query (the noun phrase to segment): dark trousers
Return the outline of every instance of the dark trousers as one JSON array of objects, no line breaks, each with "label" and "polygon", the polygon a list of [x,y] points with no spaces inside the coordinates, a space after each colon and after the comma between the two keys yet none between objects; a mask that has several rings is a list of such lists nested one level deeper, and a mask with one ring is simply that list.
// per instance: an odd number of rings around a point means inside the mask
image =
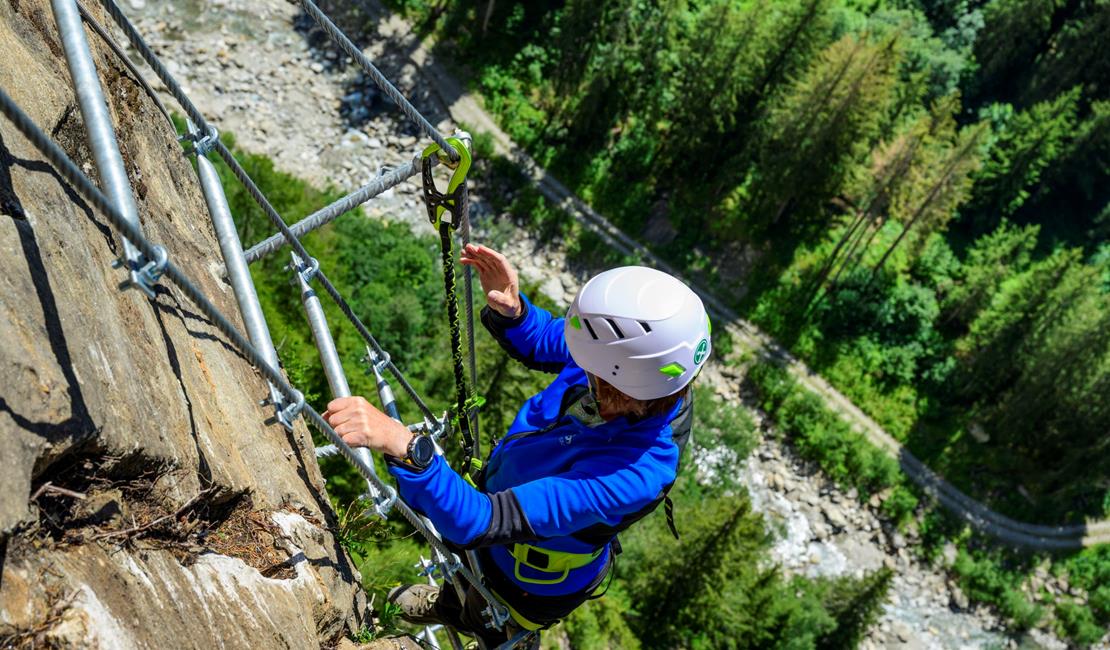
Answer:
[{"label": "dark trousers", "polygon": [[448,584],[443,584],[435,606],[436,617],[445,624],[453,627],[456,631],[470,635],[482,640],[488,648],[495,648],[509,639],[518,629],[511,621],[504,629],[500,630],[485,626],[489,619],[483,613],[487,606],[486,602],[473,586],[467,586],[465,603],[460,603],[456,589]]},{"label": "dark trousers", "polygon": [[[591,597],[612,568],[612,560],[601,572],[594,583],[582,592],[563,596],[540,596],[526,592],[497,569],[488,554],[488,548],[478,550],[479,561],[483,567],[487,567],[485,575],[487,585],[526,619],[546,628],[558,622]],[[435,606],[436,616],[443,622],[459,631],[481,639],[488,647],[493,648],[509,639],[521,629],[512,621],[501,631],[485,626],[488,619],[483,613],[487,606],[486,601],[472,585],[466,585],[465,603],[460,603],[456,589],[448,584],[443,584]],[[538,637],[533,648],[539,648]]]}]

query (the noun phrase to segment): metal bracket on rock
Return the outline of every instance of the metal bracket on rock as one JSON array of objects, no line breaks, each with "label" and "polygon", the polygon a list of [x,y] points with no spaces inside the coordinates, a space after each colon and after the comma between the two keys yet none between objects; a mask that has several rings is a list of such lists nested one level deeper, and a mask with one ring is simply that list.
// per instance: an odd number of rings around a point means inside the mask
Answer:
[{"label": "metal bracket on rock", "polygon": [[115,260],[112,264],[112,268],[122,268],[129,267],[130,277],[119,284],[119,288],[123,290],[129,288],[137,288],[152,299],[156,298],[155,286],[164,272],[168,263],[168,253],[163,246],[155,245],[155,260],[148,260],[144,255],[132,268],[127,260],[122,258]]},{"label": "metal bracket on rock", "polygon": [[374,504],[363,513],[371,512],[384,520],[388,519],[389,514],[398,499],[398,494],[395,488],[387,484],[385,487],[386,495],[367,493],[362,496],[370,501]]},{"label": "metal bracket on rock", "polygon": [[293,421],[299,416],[305,405],[305,399],[303,393],[299,391],[295,391],[295,400],[283,408],[279,407],[276,413],[276,420],[284,426],[289,431],[293,431]]}]

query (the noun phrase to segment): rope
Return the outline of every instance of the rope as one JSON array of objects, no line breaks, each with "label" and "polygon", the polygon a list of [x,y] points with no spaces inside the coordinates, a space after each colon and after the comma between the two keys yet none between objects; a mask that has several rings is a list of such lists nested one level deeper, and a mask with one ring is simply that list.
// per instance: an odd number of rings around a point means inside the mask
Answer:
[{"label": "rope", "polygon": [[459,154],[438,131],[400,92],[363,53],[311,0],[299,0],[302,7],[329,36],[353,59],[374,82],[400,109],[405,115],[424,131],[424,133],[444,150],[452,162],[459,160]]},{"label": "rope", "polygon": [[[304,402],[303,394],[292,387],[281,373],[266,362],[262,355],[230,321],[172,261],[167,259],[162,274],[173,282],[197,307],[245,358],[271,382],[309,420],[365,478],[385,494],[391,490],[355,453],[313,407]],[[92,206],[105,216],[115,228],[150,260],[159,257],[159,249],[145,237],[140,228],[130,223],[53,141],[41,131],[4,91],[0,88],[0,110],[13,124],[79,193]],[[508,616],[507,611],[469,568],[459,563],[451,568],[474,586],[496,614],[494,621],[505,621]],[[449,558],[454,556],[443,542],[432,534],[413,510],[402,501],[397,501],[397,507],[414,528],[424,536],[432,548]]]},{"label": "rope", "polygon": [[[476,360],[476,348],[474,326],[473,270],[470,266],[465,266],[463,271],[464,285],[464,298],[468,355],[468,365],[470,385],[477,396],[478,390]],[[460,209],[459,224],[459,233],[461,242],[464,247],[471,242],[470,215],[470,207],[469,200],[464,200]],[[473,456],[482,459],[480,448],[481,440],[479,428],[479,409],[475,407],[471,409],[469,414],[474,440]]]},{"label": "rope", "polygon": [[440,192],[436,187],[432,173],[432,160],[440,151],[438,145],[431,145],[423,152],[422,169],[422,179],[423,197],[429,220],[439,233],[445,295],[456,397],[456,409],[464,453],[463,474],[467,477],[480,466],[480,461],[475,463],[475,440],[471,428],[471,416],[474,406],[469,398],[463,357],[461,331],[456,290],[455,259],[452,234],[459,224],[461,216],[467,211],[468,198],[466,177],[470,164],[469,153],[460,139],[452,138],[462,149],[463,154],[450,179],[446,192]]},{"label": "rope", "polygon": [[456,292],[456,279],[454,267],[454,255],[450,224],[442,220],[439,227],[447,313],[449,328],[453,371],[454,377],[457,414],[464,453],[463,470],[469,472],[471,461],[475,456],[475,443],[470,424],[470,408],[464,366],[458,303]]},{"label": "rope", "polygon": [[[290,226],[290,230],[299,237],[333,221],[338,217],[377,196],[420,172],[419,155],[414,159],[380,176],[348,195],[319,210]],[[279,250],[287,244],[282,233],[277,233],[249,248],[244,254],[248,264],[256,261]]]}]

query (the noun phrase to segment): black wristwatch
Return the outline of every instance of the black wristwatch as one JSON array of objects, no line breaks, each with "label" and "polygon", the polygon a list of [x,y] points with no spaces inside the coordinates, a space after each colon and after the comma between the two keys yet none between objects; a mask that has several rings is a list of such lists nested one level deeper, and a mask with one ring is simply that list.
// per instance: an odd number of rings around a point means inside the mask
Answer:
[{"label": "black wristwatch", "polygon": [[431,464],[436,454],[434,441],[428,436],[424,435],[415,435],[409,443],[404,460],[418,469],[425,469]]}]

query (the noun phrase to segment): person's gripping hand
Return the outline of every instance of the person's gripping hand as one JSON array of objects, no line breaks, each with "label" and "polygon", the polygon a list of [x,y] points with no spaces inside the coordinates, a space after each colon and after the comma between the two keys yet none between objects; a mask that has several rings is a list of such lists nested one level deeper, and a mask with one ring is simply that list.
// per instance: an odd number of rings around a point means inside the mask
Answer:
[{"label": "person's gripping hand", "polygon": [[391,418],[373,406],[364,398],[360,396],[333,399],[328,405],[323,417],[343,439],[351,447],[365,447],[400,458],[406,456],[409,443],[414,436],[404,425]]},{"label": "person's gripping hand", "polygon": [[460,262],[477,270],[483,290],[486,294],[489,306],[503,316],[513,318],[520,316],[523,308],[519,294],[519,284],[517,272],[503,254],[481,245],[469,244],[463,249]]}]

